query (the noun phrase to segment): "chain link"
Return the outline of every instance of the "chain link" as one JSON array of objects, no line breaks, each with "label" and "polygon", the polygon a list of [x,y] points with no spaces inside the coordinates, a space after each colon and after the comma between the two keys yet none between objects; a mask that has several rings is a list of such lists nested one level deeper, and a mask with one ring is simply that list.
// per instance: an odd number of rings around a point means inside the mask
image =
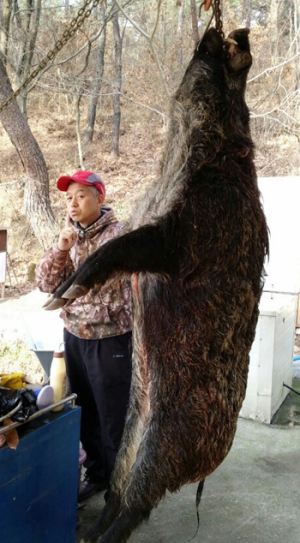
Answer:
[{"label": "chain link", "polygon": [[223,24],[222,19],[221,4],[222,0],[203,0],[203,1],[199,7],[199,18],[201,15],[201,11],[203,6],[205,11],[208,11],[211,7],[212,9],[212,15],[210,20],[208,24],[208,28],[209,27],[214,16],[215,18],[215,25],[216,29],[223,39],[224,39]]},{"label": "chain link", "polygon": [[[50,61],[54,59],[57,54],[72,37],[75,33],[84,23],[86,19],[90,16],[93,9],[100,3],[104,2],[106,0],[85,0],[84,5],[78,11],[76,16],[72,19],[68,28],[63,33],[60,39],[57,40],[54,47],[46,56],[35,69],[16,91],[11,94],[6,101],[1,104],[0,109],[0,113],[8,106],[13,99],[20,95],[20,94],[29,84],[47,65]],[[91,8],[87,9],[90,4],[91,4]]]},{"label": "chain link", "polygon": [[216,25],[216,29],[217,31],[221,36],[224,39],[223,25],[221,7],[221,0],[213,0],[213,7]]}]

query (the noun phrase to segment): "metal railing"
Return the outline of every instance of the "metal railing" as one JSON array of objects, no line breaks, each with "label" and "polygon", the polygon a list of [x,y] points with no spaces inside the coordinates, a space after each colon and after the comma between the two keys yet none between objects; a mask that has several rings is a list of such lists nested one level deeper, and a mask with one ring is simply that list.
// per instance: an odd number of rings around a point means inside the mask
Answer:
[{"label": "metal railing", "polygon": [[[55,403],[50,405],[47,407],[37,411],[30,416],[29,416],[27,420],[23,422],[14,422],[4,427],[0,427],[0,435],[5,433],[14,428],[18,427],[38,418],[44,414],[50,412],[55,408],[65,404],[71,402],[71,407],[74,408],[75,406],[75,402],[77,398],[77,394],[72,394]],[[8,419],[8,414],[7,417]]]}]

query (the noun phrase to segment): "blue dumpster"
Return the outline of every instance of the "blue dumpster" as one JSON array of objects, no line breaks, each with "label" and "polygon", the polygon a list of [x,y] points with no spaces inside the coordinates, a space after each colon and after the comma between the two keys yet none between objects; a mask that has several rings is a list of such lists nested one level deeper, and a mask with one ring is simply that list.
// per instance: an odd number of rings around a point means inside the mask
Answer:
[{"label": "blue dumpster", "polygon": [[5,444],[0,450],[0,495],[1,541],[8,543],[75,543],[77,498],[80,421],[80,408],[65,404],[63,411],[57,412],[50,411],[33,420],[18,427],[20,441],[16,450],[10,450]]}]

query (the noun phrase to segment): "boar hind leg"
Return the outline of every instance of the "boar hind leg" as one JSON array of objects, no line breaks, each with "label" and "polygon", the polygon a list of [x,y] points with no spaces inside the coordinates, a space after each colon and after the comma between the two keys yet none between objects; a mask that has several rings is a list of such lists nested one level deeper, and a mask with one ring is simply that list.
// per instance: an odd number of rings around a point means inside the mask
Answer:
[{"label": "boar hind leg", "polygon": [[[158,464],[152,465],[150,462],[149,469],[148,478],[138,469],[133,471],[133,481],[128,486],[117,517],[106,532],[98,539],[88,539],[83,543],[126,543],[135,528],[144,521],[148,519],[153,508],[157,506],[167,489],[167,482],[157,478],[155,470]],[[198,531],[200,522],[199,517],[199,508],[204,484],[204,480],[199,483],[196,498],[197,520],[197,528],[194,538]],[[149,492],[141,496],[139,493],[142,488],[141,481],[148,486]],[[151,476],[150,469],[152,472],[153,476]]]},{"label": "boar hind leg", "polygon": [[[168,454],[171,445],[169,428],[162,428],[158,420],[152,421],[147,426],[138,452],[136,460],[126,484],[125,490],[123,494],[119,510],[118,515],[108,529],[97,541],[97,543],[125,543],[130,536],[133,530],[142,522],[148,518],[153,508],[157,506],[159,502],[167,490],[176,491],[187,481],[181,481],[180,474],[180,456],[172,449],[172,455]],[[96,541],[87,539],[85,543],[93,543]]]},{"label": "boar hind leg", "polygon": [[123,435],[115,466],[110,483],[110,493],[109,498],[96,523],[88,532],[85,536],[84,541],[93,542],[97,541],[97,538],[107,530],[112,523],[119,512],[122,496],[131,468],[134,463],[144,427],[145,422],[148,412],[148,395],[147,370],[146,357],[143,348],[137,346],[140,344],[137,337],[135,336],[133,358],[133,372],[131,386],[130,401]]}]

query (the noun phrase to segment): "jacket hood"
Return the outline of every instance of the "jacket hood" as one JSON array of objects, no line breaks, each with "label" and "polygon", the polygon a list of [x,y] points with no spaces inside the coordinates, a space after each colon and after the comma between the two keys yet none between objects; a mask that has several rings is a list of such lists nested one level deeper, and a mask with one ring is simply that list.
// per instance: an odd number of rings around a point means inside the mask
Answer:
[{"label": "jacket hood", "polygon": [[101,210],[101,216],[96,221],[86,228],[82,228],[79,223],[74,221],[69,217],[69,223],[75,228],[78,233],[79,238],[82,237],[91,238],[100,232],[105,228],[111,224],[117,223],[118,221],[116,217],[113,209],[108,207],[103,206]]}]

